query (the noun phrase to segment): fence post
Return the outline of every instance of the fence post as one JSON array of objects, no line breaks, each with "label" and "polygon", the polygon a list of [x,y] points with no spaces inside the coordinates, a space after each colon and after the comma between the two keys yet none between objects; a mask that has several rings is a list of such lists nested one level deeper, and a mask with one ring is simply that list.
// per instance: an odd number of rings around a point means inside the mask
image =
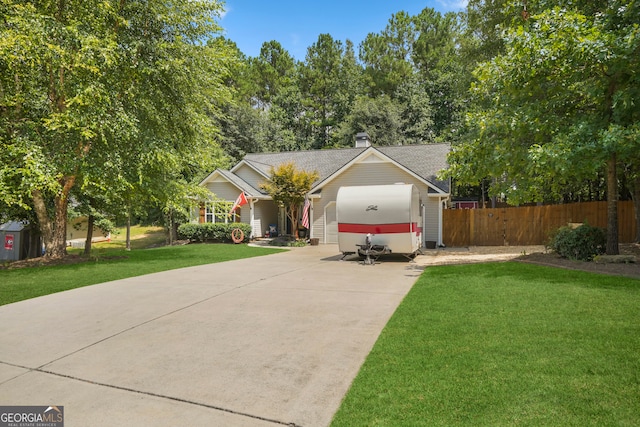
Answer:
[{"label": "fence post", "polygon": [[475,214],[477,210],[475,209],[470,209],[468,210],[469,214],[469,245],[471,246],[475,246],[476,237],[475,236]]}]

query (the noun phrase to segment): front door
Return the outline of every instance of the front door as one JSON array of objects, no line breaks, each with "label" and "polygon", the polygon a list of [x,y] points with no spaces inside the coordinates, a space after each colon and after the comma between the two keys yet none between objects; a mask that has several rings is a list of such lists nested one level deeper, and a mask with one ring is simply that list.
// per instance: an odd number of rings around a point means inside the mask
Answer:
[{"label": "front door", "polygon": [[325,218],[325,236],[324,243],[329,243],[338,244],[338,227],[336,211],[336,203],[331,201],[325,208],[324,216]]}]

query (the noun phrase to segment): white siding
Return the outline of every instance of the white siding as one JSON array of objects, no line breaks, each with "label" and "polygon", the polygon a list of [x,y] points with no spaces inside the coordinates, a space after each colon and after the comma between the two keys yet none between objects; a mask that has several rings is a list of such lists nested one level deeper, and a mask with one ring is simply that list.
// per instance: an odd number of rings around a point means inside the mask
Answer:
[{"label": "white siding", "polygon": [[256,189],[260,189],[260,185],[266,181],[265,177],[260,174],[250,167],[246,165],[243,165],[233,172],[238,176],[248,183]]},{"label": "white siding", "polygon": [[265,228],[262,226],[262,222],[261,219],[254,219],[251,225],[252,234],[252,238],[260,237],[264,237]]},{"label": "white siding", "polygon": [[426,229],[423,231],[424,237],[424,241],[434,241],[439,243],[439,207],[440,203],[438,198],[428,197],[426,197],[426,194],[422,196],[425,206],[425,214],[426,218],[424,220]]},{"label": "white siding", "polygon": [[248,204],[236,209],[236,213],[237,212],[239,211],[240,215],[240,222],[250,224],[251,218],[250,205]]},{"label": "white siding", "polygon": [[236,200],[239,195],[241,191],[234,185],[225,180],[219,180],[221,181],[216,181],[206,184],[206,188],[214,194],[218,198],[223,200],[232,202]]},{"label": "white siding", "polygon": [[324,242],[324,206],[327,204],[321,199],[312,199],[311,205],[310,216],[310,237],[319,238],[320,242]]}]

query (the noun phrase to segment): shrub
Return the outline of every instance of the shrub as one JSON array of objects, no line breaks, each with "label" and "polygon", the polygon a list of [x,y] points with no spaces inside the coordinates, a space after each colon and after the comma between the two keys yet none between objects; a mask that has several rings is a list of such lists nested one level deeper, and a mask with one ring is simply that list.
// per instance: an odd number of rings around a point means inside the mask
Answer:
[{"label": "shrub", "polygon": [[177,232],[178,234],[178,238],[182,240],[188,240],[192,242],[202,241],[199,235],[201,228],[199,224],[186,223],[188,224],[181,224],[178,228]]},{"label": "shrub", "polygon": [[241,223],[231,223],[227,224],[221,223],[212,223],[192,224],[181,224],[178,229],[178,238],[188,240],[191,242],[205,242],[210,241],[227,243],[232,241],[231,236],[232,231],[236,228],[243,230],[244,238],[243,242],[249,242],[251,231],[251,227],[249,224]]},{"label": "shrub", "polygon": [[606,230],[597,227],[593,227],[585,223],[576,228],[566,226],[558,229],[553,235],[551,239],[550,248],[564,258],[586,261],[590,261],[596,256],[604,253],[606,249]]},{"label": "shrub", "polygon": [[303,247],[307,245],[307,243],[305,240],[301,239],[296,240],[294,237],[288,236],[280,236],[270,241],[269,246],[286,247]]}]

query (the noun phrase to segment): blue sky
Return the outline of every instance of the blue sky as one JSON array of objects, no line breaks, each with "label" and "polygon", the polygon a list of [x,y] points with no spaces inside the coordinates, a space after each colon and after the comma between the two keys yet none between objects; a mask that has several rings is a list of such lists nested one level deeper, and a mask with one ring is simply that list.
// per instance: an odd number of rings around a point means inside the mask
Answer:
[{"label": "blue sky", "polygon": [[384,29],[392,14],[402,10],[412,15],[418,15],[426,6],[443,13],[449,11],[461,11],[466,5],[466,0],[326,0],[322,1],[302,0],[226,0],[225,12],[219,22],[224,31],[225,37],[232,40],[245,55],[254,57],[258,55],[263,41],[277,40],[297,60],[304,60],[307,48],[317,41],[319,34],[328,33],[335,39],[343,41],[350,39],[356,47],[362,42],[368,33],[378,33]]}]

